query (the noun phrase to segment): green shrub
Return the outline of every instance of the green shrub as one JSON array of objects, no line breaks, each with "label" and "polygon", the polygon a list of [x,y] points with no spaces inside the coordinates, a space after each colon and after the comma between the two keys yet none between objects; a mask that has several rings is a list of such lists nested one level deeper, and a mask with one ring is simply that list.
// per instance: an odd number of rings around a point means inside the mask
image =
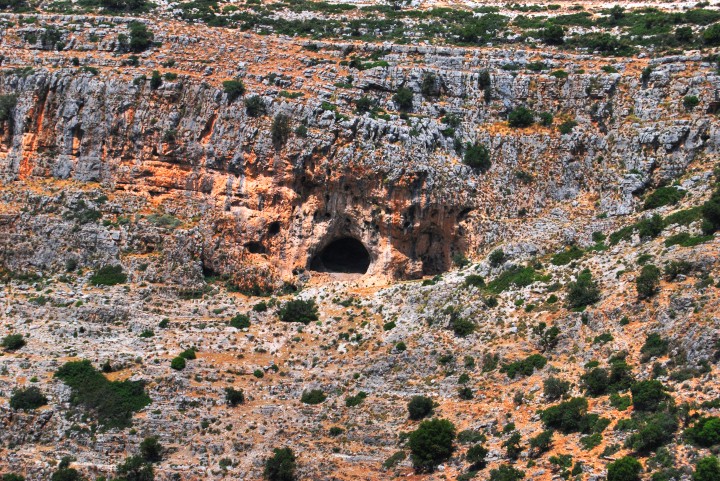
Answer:
[{"label": "green shrub", "polygon": [[183,351],[178,356],[186,360],[192,360],[196,359],[196,351],[194,348],[190,348]]},{"label": "green shrub", "polygon": [[470,167],[478,170],[484,173],[488,171],[491,165],[489,150],[483,145],[478,143],[472,144],[467,143],[466,150],[463,158],[463,162]]},{"label": "green shrub", "polygon": [[479,275],[472,274],[467,276],[466,275],[463,285],[466,287],[471,286],[475,286],[480,288],[485,287],[485,281],[483,277]]},{"label": "green shrub", "polygon": [[660,381],[654,380],[649,380],[645,381],[639,381],[631,386],[631,390],[634,410],[638,411],[655,411],[659,406],[667,397],[664,386]]},{"label": "green shrub", "polygon": [[646,210],[652,209],[668,205],[675,205],[684,197],[685,193],[684,191],[672,186],[665,186],[657,189],[646,198],[643,208]]},{"label": "green shrub", "polygon": [[328,435],[332,437],[336,437],[339,436],[344,433],[344,429],[341,428],[336,426],[332,426],[328,431]]},{"label": "green shrub", "polygon": [[462,317],[458,313],[453,312],[452,316],[451,314],[450,326],[456,336],[465,337],[471,334],[475,331],[476,326],[474,322]]},{"label": "green shrub", "polygon": [[688,95],[683,98],[683,107],[687,110],[692,110],[699,105],[700,102],[697,96],[692,95]]},{"label": "green shrub", "polygon": [[290,117],[283,113],[279,113],[274,117],[271,129],[271,138],[274,146],[277,149],[281,148],[286,142],[291,132]]},{"label": "green shrub", "polygon": [[48,400],[38,388],[34,386],[32,386],[26,389],[20,389],[13,391],[9,401],[9,406],[13,409],[33,410],[38,408],[47,404]]},{"label": "green shrub", "polygon": [[254,95],[249,97],[245,98],[245,106],[247,114],[251,117],[258,117],[265,114],[267,111],[267,107],[264,100],[258,95]]},{"label": "green shrub", "polygon": [[640,220],[635,226],[641,239],[648,238],[655,238],[662,232],[665,227],[665,223],[663,219],[660,215],[656,214],[652,216],[652,217]]},{"label": "green shrub", "polygon": [[640,273],[636,279],[636,288],[639,299],[646,299],[651,297],[659,291],[660,283],[660,270],[655,265],[650,264],[643,266]]},{"label": "green shrub", "polygon": [[359,393],[354,396],[350,396],[346,397],[345,401],[345,405],[348,407],[354,407],[359,405],[366,399],[367,395],[364,391],[360,391]]},{"label": "green shrub", "polygon": [[412,110],[413,106],[413,94],[412,90],[406,87],[400,87],[397,91],[392,98],[393,102],[397,105],[398,109],[402,111],[408,111]]},{"label": "green shrub", "polygon": [[186,365],[186,360],[185,358],[180,356],[175,356],[171,361],[170,367],[175,370],[179,371],[185,369]]},{"label": "green shrub", "polygon": [[634,458],[627,456],[609,464],[608,465],[607,481],[640,481],[640,474],[642,471],[642,465]]},{"label": "green shrub", "polygon": [[420,395],[412,397],[407,406],[409,417],[412,420],[420,420],[433,414],[434,404],[432,400],[428,397]]},{"label": "green shrub", "polygon": [[552,445],[553,430],[545,430],[530,439],[529,444],[534,458],[548,451]]},{"label": "green shrub", "polygon": [[508,377],[513,378],[517,375],[529,376],[533,374],[536,369],[542,369],[547,363],[547,359],[543,356],[539,354],[533,354],[522,360],[516,361],[502,366],[501,372],[507,373]]},{"label": "green shrub", "polygon": [[568,284],[568,288],[567,301],[570,308],[579,309],[595,303],[600,300],[600,292],[597,284],[593,281],[591,272],[586,269],[578,274],[575,281]]},{"label": "green shrub", "polygon": [[429,97],[434,97],[439,95],[440,91],[437,78],[435,74],[431,72],[426,72],[423,76],[421,84],[421,91],[424,96]]},{"label": "green shrub", "polygon": [[234,407],[245,402],[244,392],[241,390],[237,390],[231,387],[227,387],[225,390],[225,399],[229,406]]},{"label": "green shrub", "polygon": [[406,458],[406,453],[402,451],[397,451],[383,462],[383,468],[387,470],[392,468],[401,462]]},{"label": "green shrub", "polygon": [[245,94],[246,90],[244,83],[239,78],[234,80],[228,80],[222,82],[224,92],[226,93],[228,98],[228,102],[231,103],[238,98]]},{"label": "green shrub", "polygon": [[116,472],[123,481],[154,481],[154,470],[152,464],[146,462],[139,456],[130,456],[121,464],[117,468]]},{"label": "green shrub", "polygon": [[716,456],[708,456],[699,460],[696,464],[695,470],[692,476],[692,481],[717,481],[720,477],[720,462]]},{"label": "green shrub", "polygon": [[544,42],[549,45],[560,45],[564,44],[565,28],[559,25],[551,24],[545,28],[539,31],[538,34],[539,38]]},{"label": "green shrub", "polygon": [[145,462],[155,463],[161,461],[163,452],[163,446],[159,442],[157,436],[151,436],[153,437],[148,437],[143,440],[140,445],[140,455]]},{"label": "green shrub", "polygon": [[[711,198],[702,205],[701,210],[703,221],[702,229],[705,234],[711,234],[720,229],[720,188],[712,194]],[[720,24],[715,25],[718,26],[720,30]]]},{"label": "green shrub", "polygon": [[250,327],[250,319],[248,315],[239,313],[229,320],[229,325],[234,328],[241,329],[245,329]]},{"label": "green shrub", "polygon": [[15,107],[17,103],[17,96],[13,94],[8,94],[4,95],[0,95],[0,122],[5,122],[13,120],[13,114]]},{"label": "green shrub", "polygon": [[489,262],[492,267],[497,267],[501,265],[506,259],[505,252],[501,249],[494,249],[488,257]]},{"label": "green shrub", "polygon": [[148,405],[151,401],[144,389],[144,383],[140,381],[110,381],[101,373],[94,368],[88,360],[69,362],[59,368],[55,376],[71,388],[72,392],[71,401],[72,405],[81,405],[96,418],[99,424],[107,428],[117,427],[122,428],[130,425],[133,413]]},{"label": "green shrub", "polygon": [[543,393],[546,399],[550,401],[555,401],[560,399],[568,393],[570,386],[570,382],[563,380],[553,376],[549,376],[543,383],[544,390]]},{"label": "green shrub", "polygon": [[26,342],[22,334],[9,334],[2,339],[0,346],[9,352],[15,351],[25,346]]},{"label": "green shrub", "polygon": [[301,402],[305,404],[309,404],[313,405],[320,404],[325,401],[327,397],[323,391],[319,389],[313,389],[308,391],[304,391],[301,396]]},{"label": "green shrub", "polygon": [[664,356],[668,352],[669,346],[668,341],[664,339],[657,333],[652,333],[647,335],[646,340],[640,351],[641,355],[641,362],[648,362],[651,358]]},{"label": "green shrub", "polygon": [[643,418],[639,424],[637,432],[628,437],[626,441],[626,445],[638,453],[642,454],[646,454],[661,447],[674,439],[674,434],[678,427],[677,420],[674,415],[663,412],[659,412]]},{"label": "green shrub", "polygon": [[132,21],[128,25],[130,35],[130,39],[128,47],[130,51],[137,53],[144,51],[152,45],[154,40],[154,34],[149,30],[145,24],[136,21]]},{"label": "green shrub", "polygon": [[111,286],[125,283],[127,280],[127,276],[123,271],[121,265],[106,265],[97,270],[89,279],[90,284],[95,285],[102,285]]},{"label": "green shrub", "polygon": [[466,455],[466,460],[471,463],[470,470],[479,470],[484,468],[486,464],[486,458],[489,452],[489,450],[481,444],[475,444],[468,449]]},{"label": "green shrub", "polygon": [[519,481],[525,477],[525,473],[521,470],[516,469],[508,464],[501,464],[498,468],[490,471],[490,481]]},{"label": "green shrub", "polygon": [[601,444],[603,438],[600,433],[593,433],[593,434],[581,437],[579,441],[580,445],[582,446],[584,450],[590,450],[596,447]]},{"label": "green shrub", "polygon": [[576,246],[574,245],[567,249],[562,252],[556,254],[552,256],[551,263],[558,266],[569,264],[571,261],[579,259],[584,255],[584,251]]},{"label": "green shrub", "polygon": [[705,447],[711,447],[716,445],[720,445],[720,418],[716,417],[700,417],[695,423],[694,425],[686,429],[684,434],[687,439],[693,443]]},{"label": "green shrub", "polygon": [[702,33],[702,38],[704,43],[711,46],[716,46],[720,45],[720,22],[712,25],[706,29]]},{"label": "green shrub", "polygon": [[13,473],[6,473],[0,477],[0,481],[25,481],[25,479],[23,476]]},{"label": "green shrub", "polygon": [[286,302],[278,311],[278,315],[281,321],[286,322],[299,322],[306,325],[313,321],[318,320],[318,307],[313,299],[308,300],[295,299]]},{"label": "green shrub", "polygon": [[269,481],[294,481],[297,479],[296,474],[297,465],[295,456],[291,448],[286,448],[278,449],[276,447],[273,451],[273,455],[266,459],[263,476]]},{"label": "green shrub", "polygon": [[513,128],[524,128],[533,125],[535,121],[534,117],[534,113],[530,110],[523,106],[521,106],[512,110],[508,115],[508,125]]},{"label": "green shrub", "polygon": [[487,288],[491,293],[499,294],[513,286],[520,288],[528,286],[540,279],[538,275],[533,267],[527,266],[512,266],[501,273],[494,279],[488,283]]},{"label": "green shrub", "polygon": [[572,131],[578,124],[576,121],[572,120],[567,120],[558,126],[558,129],[561,134],[565,135],[571,133]]},{"label": "green shrub", "polygon": [[416,430],[409,434],[408,445],[411,451],[411,457],[414,467],[417,472],[433,472],[436,466],[449,459],[454,450],[453,442],[455,438],[455,427],[450,421],[442,419],[432,419],[434,420],[423,421]]},{"label": "green shrub", "polygon": [[587,399],[580,397],[576,397],[550,407],[540,412],[540,418],[546,427],[558,430],[565,433],[580,432],[584,432],[591,429],[590,424],[592,420],[587,414],[588,404]]}]

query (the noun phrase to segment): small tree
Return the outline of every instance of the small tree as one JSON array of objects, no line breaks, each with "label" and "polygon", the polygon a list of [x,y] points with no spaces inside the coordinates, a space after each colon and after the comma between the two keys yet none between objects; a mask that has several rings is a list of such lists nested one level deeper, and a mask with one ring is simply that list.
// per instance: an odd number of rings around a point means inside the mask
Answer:
[{"label": "small tree", "polygon": [[692,476],[692,481],[717,481],[720,477],[720,463],[717,457],[713,456],[708,456],[699,460],[696,465],[695,470]]},{"label": "small tree", "polygon": [[313,405],[320,404],[325,401],[327,397],[322,390],[318,389],[314,389],[309,391],[304,391],[301,396],[301,402],[305,404],[309,404]]},{"label": "small tree", "polygon": [[223,89],[226,94],[228,98],[228,102],[231,103],[235,100],[241,96],[245,94],[246,90],[244,83],[239,79],[232,80],[228,80],[223,82]]},{"label": "small tree", "polygon": [[402,111],[408,111],[412,110],[413,106],[413,94],[412,90],[406,87],[400,87],[397,91],[392,98],[393,102],[397,105],[398,109]]},{"label": "small tree", "polygon": [[25,346],[26,342],[22,334],[9,334],[3,338],[0,344],[5,350],[10,352],[15,351]]},{"label": "small tree", "polygon": [[634,458],[627,456],[609,464],[608,467],[607,481],[640,481],[640,474],[642,471],[642,465]]},{"label": "small tree", "polygon": [[154,470],[152,464],[145,462],[141,456],[132,456],[125,459],[125,461],[117,467],[117,472],[120,478],[125,481],[154,481]]},{"label": "small tree", "polygon": [[0,95],[0,122],[12,121],[13,117],[13,113],[17,102],[17,96],[13,94],[8,95]]},{"label": "small tree", "polygon": [[278,315],[281,321],[286,322],[299,322],[306,325],[318,319],[318,309],[314,299],[306,300],[296,299],[286,302],[278,311]]},{"label": "small tree", "polygon": [[659,291],[660,283],[660,278],[661,272],[655,265],[649,264],[642,267],[641,272],[636,279],[636,288],[639,300],[646,299],[651,297]]},{"label": "small tree", "polygon": [[26,389],[20,389],[13,392],[8,405],[13,409],[33,410],[38,408],[47,404],[48,400],[38,388],[34,386],[32,386]]},{"label": "small tree", "polygon": [[530,439],[529,444],[533,457],[537,457],[549,450],[552,444],[553,430],[545,430],[536,436]]},{"label": "small tree", "polygon": [[550,375],[543,383],[544,389],[544,395],[547,400],[551,401],[555,401],[560,399],[568,393],[570,386],[569,382]]},{"label": "small tree", "polygon": [[271,136],[273,144],[278,151],[286,142],[291,132],[290,119],[285,113],[280,113],[275,116],[271,129]]},{"label": "small tree", "polygon": [[562,26],[558,25],[550,25],[546,28],[539,31],[539,36],[546,44],[551,45],[562,45],[564,42],[565,30]]},{"label": "small tree", "polygon": [[654,380],[648,380],[646,381],[640,381],[632,385],[631,388],[633,406],[636,411],[653,411],[657,410],[661,402],[667,398],[667,394],[665,391],[665,387],[660,381]]},{"label": "small tree", "polygon": [[700,104],[699,100],[697,96],[692,95],[688,95],[683,98],[683,105],[686,110],[692,110]]},{"label": "small tree", "polygon": [[154,36],[153,32],[149,30],[145,24],[137,21],[131,21],[128,26],[130,35],[128,47],[130,51],[137,53],[144,51],[152,45],[154,40]]},{"label": "small tree", "polygon": [[484,468],[486,464],[486,458],[489,450],[481,444],[476,444],[469,448],[466,454],[466,460],[471,463],[470,470],[479,470]]},{"label": "small tree", "polygon": [[478,143],[472,144],[468,143],[466,146],[466,150],[463,158],[463,162],[470,167],[478,170],[483,173],[487,172],[491,168],[491,163],[489,151],[484,145]]},{"label": "small tree", "polygon": [[296,477],[296,458],[291,448],[273,449],[273,455],[265,460],[264,477],[269,481],[295,481]]},{"label": "small tree", "polygon": [[267,107],[263,99],[258,95],[253,95],[245,99],[245,103],[246,113],[251,117],[258,117],[265,114],[267,111]]},{"label": "small tree", "polygon": [[523,449],[520,444],[522,438],[519,432],[515,431],[510,436],[507,440],[503,442],[502,446],[506,448],[506,455],[509,459],[513,460],[517,460],[519,456]]},{"label": "small tree", "polygon": [[239,313],[229,320],[229,326],[239,329],[245,329],[250,327],[250,319],[248,315]]},{"label": "small tree", "polygon": [[431,72],[427,72],[423,75],[421,87],[421,91],[425,97],[433,97],[439,94],[438,80],[435,74]]},{"label": "small tree", "polygon": [[162,460],[163,446],[159,443],[157,435],[156,436],[148,437],[143,440],[140,445],[140,454],[143,460],[147,462],[153,463],[158,462]]},{"label": "small tree", "polygon": [[428,397],[420,395],[412,397],[407,406],[410,420],[420,420],[433,414],[434,407],[433,401]]},{"label": "small tree", "polygon": [[576,276],[576,281],[568,283],[568,290],[567,301],[570,308],[583,308],[600,300],[600,292],[595,282],[593,281],[591,272],[587,269],[586,269]]},{"label": "small tree", "polygon": [[186,362],[185,358],[180,356],[177,356],[171,360],[171,362],[170,367],[175,370],[183,370],[186,366]]},{"label": "small tree", "polygon": [[515,468],[508,464],[502,464],[496,469],[490,470],[490,481],[518,481],[524,478],[525,474],[523,471],[515,469]]},{"label": "small tree", "polygon": [[533,112],[524,106],[520,106],[512,110],[508,115],[508,126],[515,128],[524,128],[533,125],[535,121]]},{"label": "small tree", "polygon": [[244,392],[241,390],[237,390],[231,387],[227,387],[225,390],[225,397],[226,401],[230,406],[234,407],[240,404],[244,403],[245,399],[244,396]]},{"label": "small tree", "polygon": [[453,442],[455,438],[455,427],[450,421],[442,419],[432,419],[434,420],[423,421],[418,428],[410,434],[408,444],[411,451],[411,457],[414,467],[417,472],[432,472],[440,464],[450,458],[454,450]]}]

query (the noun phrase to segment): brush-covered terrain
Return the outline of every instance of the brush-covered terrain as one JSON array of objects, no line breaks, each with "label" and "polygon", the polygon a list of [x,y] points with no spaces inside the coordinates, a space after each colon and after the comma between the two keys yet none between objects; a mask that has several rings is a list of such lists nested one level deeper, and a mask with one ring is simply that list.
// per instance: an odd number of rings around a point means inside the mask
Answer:
[{"label": "brush-covered terrain", "polygon": [[720,9],[709,3],[672,2],[665,4],[433,2],[147,2],[142,0],[0,1],[0,479],[4,481],[301,480],[720,481],[720,241]]}]

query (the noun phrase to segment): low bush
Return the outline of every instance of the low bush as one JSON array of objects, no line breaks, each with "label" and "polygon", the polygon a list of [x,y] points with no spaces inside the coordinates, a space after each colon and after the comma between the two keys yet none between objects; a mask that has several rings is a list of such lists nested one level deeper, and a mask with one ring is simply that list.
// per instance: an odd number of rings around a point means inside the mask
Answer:
[{"label": "low bush", "polygon": [[455,427],[450,421],[442,419],[432,419],[434,420],[423,421],[416,430],[410,433],[408,440],[408,446],[411,451],[411,457],[414,467],[417,472],[432,472],[441,462],[448,460],[454,451]]},{"label": "low bush", "polygon": [[286,322],[299,322],[306,325],[313,321],[318,320],[318,309],[314,300],[305,300],[298,299],[288,301],[279,309],[278,314],[281,321]]},{"label": "low bush", "polygon": [[22,334],[9,334],[4,337],[0,343],[0,346],[5,350],[9,352],[15,351],[25,346],[26,342]]},{"label": "low bush", "polygon": [[512,110],[508,115],[508,125],[513,128],[524,128],[533,125],[535,121],[534,114],[532,111],[523,106],[521,106]]},{"label": "low bush", "polygon": [[45,405],[47,405],[48,401],[39,388],[32,386],[26,389],[19,389],[14,391],[11,396],[9,402],[9,406],[13,409],[33,410]]},{"label": "low bush", "polygon": [[544,356],[537,354],[533,354],[522,360],[520,360],[501,366],[501,372],[507,373],[508,377],[513,378],[517,375],[529,376],[533,374],[536,369],[542,369],[547,364],[547,360]]},{"label": "low bush", "polygon": [[225,399],[229,406],[234,407],[245,402],[245,398],[243,390],[238,390],[228,386],[225,390]]},{"label": "low bush", "polygon": [[151,401],[144,388],[144,383],[140,381],[110,381],[101,373],[94,368],[88,360],[65,363],[54,375],[72,389],[71,404],[82,406],[93,415],[99,424],[107,428],[117,427],[122,428],[130,425],[133,413],[148,405]]},{"label": "low bush", "polygon": [[264,477],[269,481],[292,481],[296,480],[296,468],[297,470],[296,458],[291,448],[273,449],[273,455],[266,459],[264,469]]},{"label": "low bush", "polygon": [[412,397],[407,406],[409,417],[412,420],[420,420],[433,414],[434,404],[431,398],[420,395]]},{"label": "low bush", "polygon": [[118,265],[106,265],[98,269],[89,279],[90,284],[95,285],[100,285],[111,286],[125,283],[127,280],[127,276],[123,271],[122,266]]},{"label": "low bush", "polygon": [[320,404],[325,401],[327,397],[323,391],[319,389],[313,389],[308,391],[304,391],[301,396],[301,402],[305,404],[315,405]]}]

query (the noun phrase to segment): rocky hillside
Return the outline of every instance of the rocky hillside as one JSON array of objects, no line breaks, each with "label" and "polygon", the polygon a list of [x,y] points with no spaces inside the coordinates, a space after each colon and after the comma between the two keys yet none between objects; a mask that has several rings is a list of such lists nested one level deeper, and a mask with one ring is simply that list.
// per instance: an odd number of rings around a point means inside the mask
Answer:
[{"label": "rocky hillside", "polygon": [[708,6],[671,5],[667,10],[619,10],[600,5],[517,6],[373,9],[321,2],[163,5],[95,2],[18,4],[0,17],[0,262],[4,356],[0,356],[0,472],[21,474],[29,480],[134,479],[428,479],[555,480],[711,480],[720,439],[717,370],[719,342],[717,232],[720,223],[718,11]]}]

